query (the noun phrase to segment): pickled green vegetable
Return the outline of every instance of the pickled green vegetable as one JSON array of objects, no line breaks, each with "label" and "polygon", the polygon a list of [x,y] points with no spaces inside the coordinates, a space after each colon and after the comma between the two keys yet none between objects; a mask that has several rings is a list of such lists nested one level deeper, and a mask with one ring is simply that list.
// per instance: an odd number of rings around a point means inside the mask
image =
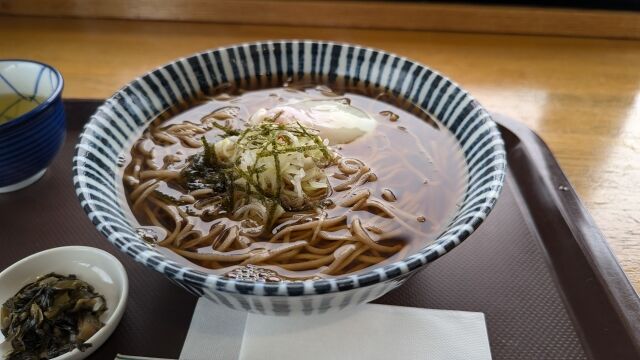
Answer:
[{"label": "pickled green vegetable", "polygon": [[36,360],[53,358],[77,348],[82,351],[91,346],[87,341],[93,335],[104,325],[99,318],[107,310],[105,298],[96,292],[92,286],[73,275],[66,276],[50,273],[25,286],[15,295],[3,304],[0,313],[0,320],[1,330],[7,341],[11,342],[13,351],[5,356],[10,360]]}]

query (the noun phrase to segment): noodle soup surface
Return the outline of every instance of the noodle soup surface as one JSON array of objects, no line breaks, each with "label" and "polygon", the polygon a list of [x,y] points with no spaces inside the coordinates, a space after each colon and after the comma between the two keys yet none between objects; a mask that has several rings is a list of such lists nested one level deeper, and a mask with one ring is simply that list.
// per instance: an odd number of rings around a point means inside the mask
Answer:
[{"label": "noodle soup surface", "polygon": [[158,118],[141,134],[124,157],[122,192],[137,223],[140,236],[174,261],[190,264],[201,270],[235,278],[268,282],[321,278],[367,271],[372,267],[399,260],[428,245],[446,228],[463,197],[467,184],[467,170],[462,151],[451,133],[416,107],[370,89],[362,91],[336,91],[323,86],[288,87],[250,91],[204,99],[183,112]]}]

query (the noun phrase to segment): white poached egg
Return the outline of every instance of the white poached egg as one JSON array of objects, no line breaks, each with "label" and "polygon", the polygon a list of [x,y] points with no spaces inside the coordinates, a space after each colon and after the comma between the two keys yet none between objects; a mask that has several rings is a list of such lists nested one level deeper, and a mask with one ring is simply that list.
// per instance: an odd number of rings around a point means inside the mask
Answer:
[{"label": "white poached egg", "polygon": [[328,140],[330,144],[347,144],[373,131],[377,121],[365,112],[343,101],[335,100],[315,100],[311,99],[285,104],[268,109],[262,108],[256,111],[249,119],[250,124],[258,124],[268,119],[275,119],[274,123],[285,124],[292,124],[299,123],[304,126],[316,130],[321,138]]}]

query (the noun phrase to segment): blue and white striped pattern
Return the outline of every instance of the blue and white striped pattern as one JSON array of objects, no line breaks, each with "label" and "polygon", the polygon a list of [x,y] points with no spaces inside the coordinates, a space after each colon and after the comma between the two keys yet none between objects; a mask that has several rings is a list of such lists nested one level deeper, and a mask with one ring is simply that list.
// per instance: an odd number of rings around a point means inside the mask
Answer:
[{"label": "blue and white striped pattern", "polygon": [[[62,145],[65,133],[65,116],[61,96],[63,85],[62,77],[59,72],[47,65],[27,60],[0,60],[0,96],[11,95],[12,101],[1,106],[0,111],[0,193],[17,190],[34,182],[40,178]],[[33,110],[22,113],[31,102]]]},{"label": "blue and white striped pattern", "polygon": [[[142,263],[163,273],[176,283],[193,293],[231,308],[267,314],[310,314],[343,308],[375,299],[403,282],[410,273],[448,252],[471,234],[490,212],[502,188],[506,165],[504,146],[498,130],[488,114],[473,98],[451,81],[425,66],[402,57],[365,47],[316,41],[270,41],[221,48],[178,60],[142,76],[120,90],[96,111],[81,136],[74,159],[74,183],[82,206],[98,229],[116,246]],[[127,144],[156,116],[178,103],[209,93],[221,84],[231,83],[239,87],[278,87],[288,79],[304,78],[319,83],[384,88],[412,102],[433,115],[455,135],[464,150],[470,176],[465,198],[449,228],[436,241],[408,258],[363,274],[324,280],[293,283],[258,283],[228,279],[205,273],[170,261],[137,237],[118,194],[117,158],[119,154],[127,151]]]}]

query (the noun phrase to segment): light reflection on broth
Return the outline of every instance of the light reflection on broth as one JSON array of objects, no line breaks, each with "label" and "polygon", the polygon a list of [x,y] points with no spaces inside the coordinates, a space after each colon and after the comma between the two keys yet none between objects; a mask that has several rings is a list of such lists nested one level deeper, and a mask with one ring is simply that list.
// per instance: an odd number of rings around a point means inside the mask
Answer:
[{"label": "light reflection on broth", "polygon": [[[265,281],[327,277],[366,271],[371,267],[402,259],[433,241],[448,226],[467,185],[467,170],[461,149],[451,134],[417,108],[405,103],[397,103],[392,96],[369,89],[357,92],[335,92],[325,87],[290,87],[243,92],[235,96],[222,95],[206,100],[172,117],[155,120],[133,145],[124,162],[124,194],[140,227],[139,232],[142,237],[160,245],[158,249],[175,261],[194,265],[201,270],[236,278]],[[319,99],[349,99],[351,105],[366,112],[378,122],[373,131],[347,144],[329,145],[332,161],[325,161],[313,135],[306,136],[293,125],[290,129],[300,141],[309,141],[302,147],[307,164],[312,159],[316,164],[312,170],[305,165],[306,172],[321,170],[309,183],[318,187],[304,192],[304,203],[293,205],[283,202],[279,186],[276,195],[261,192],[261,180],[255,180],[259,191],[252,187],[253,182],[236,177],[230,183],[213,175],[225,191],[186,186],[186,168],[194,169],[196,156],[218,159],[217,152],[226,136],[238,150],[250,116],[263,107],[268,109],[308,98]],[[273,143],[274,163],[284,161],[287,152]],[[288,189],[284,178],[283,191],[294,193],[300,190]],[[204,142],[214,154],[203,154]],[[250,179],[262,176],[257,172],[248,175]],[[320,187],[325,178],[329,188]],[[275,209],[284,208],[282,215]]]}]

